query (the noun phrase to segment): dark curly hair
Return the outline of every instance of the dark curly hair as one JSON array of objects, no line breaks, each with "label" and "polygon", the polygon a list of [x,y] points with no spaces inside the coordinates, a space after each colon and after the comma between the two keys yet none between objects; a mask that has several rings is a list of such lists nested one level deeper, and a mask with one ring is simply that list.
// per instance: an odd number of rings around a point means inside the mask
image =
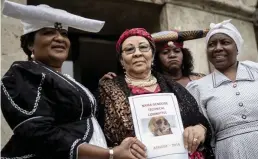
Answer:
[{"label": "dark curly hair", "polygon": [[23,35],[20,37],[21,47],[26,55],[28,56],[28,60],[32,60],[31,56],[32,54],[31,50],[29,50],[29,46],[32,46],[34,42],[36,32],[37,31],[33,32]]},{"label": "dark curly hair", "polygon": [[[192,54],[190,50],[186,48],[181,48],[183,55],[183,59],[181,68],[182,70],[182,75],[187,77],[191,75],[194,68],[193,63],[193,59]],[[162,72],[161,73],[163,72],[161,65],[161,62],[159,58],[159,53],[161,52],[157,52],[155,56],[154,63],[154,70],[158,72]]]}]

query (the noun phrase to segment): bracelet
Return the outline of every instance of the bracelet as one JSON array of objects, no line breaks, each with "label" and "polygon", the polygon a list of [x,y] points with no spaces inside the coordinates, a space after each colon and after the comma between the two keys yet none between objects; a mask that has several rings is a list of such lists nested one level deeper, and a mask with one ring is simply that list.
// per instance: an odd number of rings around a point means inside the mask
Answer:
[{"label": "bracelet", "polygon": [[198,125],[201,126],[203,129],[204,127],[205,132],[207,132],[207,128],[201,124]]},{"label": "bracelet", "polygon": [[110,154],[109,159],[113,159],[114,157],[114,153],[113,149],[109,149],[109,156]]}]

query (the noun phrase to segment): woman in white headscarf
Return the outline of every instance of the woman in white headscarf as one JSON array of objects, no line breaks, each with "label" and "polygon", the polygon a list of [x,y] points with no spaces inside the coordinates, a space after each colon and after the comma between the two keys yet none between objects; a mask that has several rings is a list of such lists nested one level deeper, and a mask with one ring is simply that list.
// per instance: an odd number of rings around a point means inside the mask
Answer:
[{"label": "woman in white headscarf", "polygon": [[218,24],[210,24],[211,29],[206,37],[207,51],[208,59],[215,67],[214,72],[199,80],[191,82],[187,86],[187,88],[197,101],[203,114],[208,118],[213,128],[214,139],[213,143],[215,147],[215,155],[217,159],[258,159],[258,150],[257,146],[258,142],[258,75],[258,63],[247,61],[241,62],[237,60],[237,55],[240,53],[243,42],[241,35],[234,25],[230,24],[230,19]]}]

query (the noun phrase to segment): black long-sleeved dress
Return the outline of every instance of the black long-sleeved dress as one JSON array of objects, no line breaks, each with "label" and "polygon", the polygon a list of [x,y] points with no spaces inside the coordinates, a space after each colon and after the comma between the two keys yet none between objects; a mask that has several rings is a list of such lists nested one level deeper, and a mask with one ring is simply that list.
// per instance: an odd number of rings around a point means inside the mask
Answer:
[{"label": "black long-sleeved dress", "polygon": [[[77,149],[79,145],[85,142],[87,143],[91,142],[95,132],[99,127],[94,117],[96,112],[96,103],[95,99],[87,89],[79,84],[71,78],[69,78],[53,70],[40,62],[30,61],[14,62],[2,79],[1,86],[1,95],[2,101],[1,106],[4,117],[14,133],[10,140],[2,150],[1,155],[3,157],[9,158],[20,157],[19,159],[29,158],[38,159],[72,159],[77,158],[78,153]],[[103,148],[105,145],[105,139],[101,140],[101,137],[97,137],[100,143],[102,142]],[[99,128],[98,132],[101,136],[102,131]]]},{"label": "black long-sleeved dress", "polygon": [[[100,124],[104,126],[104,132],[110,146],[118,145],[122,140],[129,136],[135,136],[133,123],[129,104],[128,97],[133,95],[126,82],[124,76],[118,76],[113,79],[104,80],[100,83],[99,88],[100,94],[99,99],[101,107],[105,111],[105,115],[101,116],[105,118],[100,119]],[[214,158],[213,153],[210,145],[211,133],[211,129],[209,125],[208,120],[200,112],[196,101],[194,98],[184,87],[160,74],[153,71],[153,75],[157,78],[157,82],[159,85],[162,93],[174,93],[177,98],[179,105],[180,111],[182,118],[184,128],[196,125],[201,124],[207,128],[206,137],[205,143],[199,147],[204,153],[207,159]]]}]

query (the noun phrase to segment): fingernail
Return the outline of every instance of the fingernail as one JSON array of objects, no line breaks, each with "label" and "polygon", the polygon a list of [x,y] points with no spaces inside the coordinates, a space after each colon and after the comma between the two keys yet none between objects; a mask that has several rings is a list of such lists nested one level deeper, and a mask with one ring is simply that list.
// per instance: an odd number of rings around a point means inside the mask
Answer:
[{"label": "fingernail", "polygon": [[147,147],[145,147],[144,150],[147,151]]}]

